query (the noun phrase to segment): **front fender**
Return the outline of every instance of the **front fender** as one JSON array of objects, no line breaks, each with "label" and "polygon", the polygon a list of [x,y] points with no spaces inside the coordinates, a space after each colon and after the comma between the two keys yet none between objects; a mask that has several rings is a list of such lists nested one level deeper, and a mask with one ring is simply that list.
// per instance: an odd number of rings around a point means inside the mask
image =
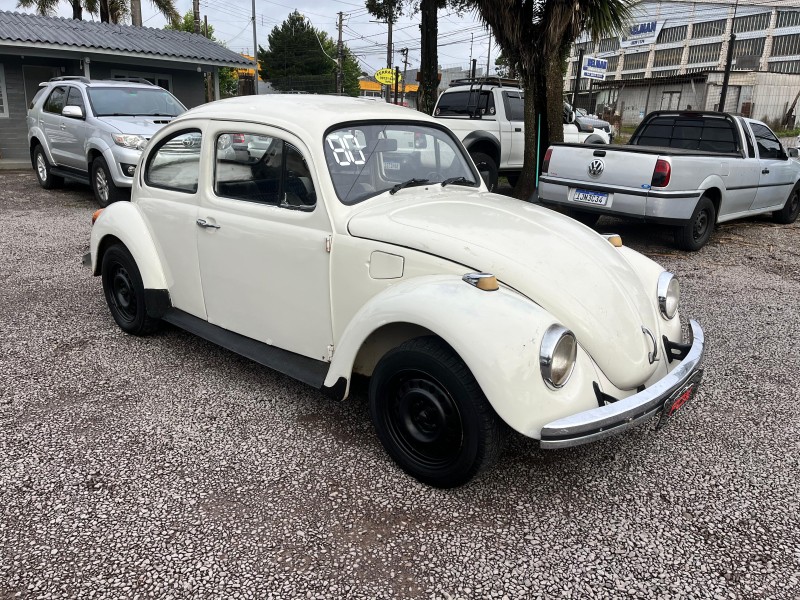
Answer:
[{"label": "front fender", "polygon": [[597,406],[592,389],[592,381],[599,379],[592,361],[581,348],[575,370],[566,385],[558,390],[550,389],[543,381],[538,364],[541,338],[547,328],[556,321],[550,314],[527,298],[507,288],[492,292],[482,291],[462,281],[460,277],[451,275],[435,275],[415,278],[390,287],[368,301],[351,320],[337,345],[325,383],[330,388],[341,378],[350,381],[355,360],[364,342],[375,332],[384,326],[397,323],[410,324],[429,330],[447,342],[465,362],[498,415],[510,426],[524,435],[538,438],[543,425],[555,419]]},{"label": "front fender", "polygon": [[91,229],[90,247],[93,275],[100,275],[101,261],[98,256],[98,252],[104,239],[110,236],[117,238],[125,245],[132,255],[140,272],[145,289],[156,289],[163,290],[167,289],[166,278],[148,227],[141,213],[136,205],[129,202],[117,202],[105,208]]}]

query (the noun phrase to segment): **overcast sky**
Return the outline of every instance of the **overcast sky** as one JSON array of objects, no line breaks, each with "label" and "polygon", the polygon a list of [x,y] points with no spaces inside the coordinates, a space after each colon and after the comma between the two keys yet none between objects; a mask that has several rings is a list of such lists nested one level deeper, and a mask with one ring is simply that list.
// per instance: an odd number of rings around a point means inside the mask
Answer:
[{"label": "overcast sky", "polygon": [[[256,11],[258,44],[267,47],[267,37],[272,28],[281,23],[295,9],[308,18],[315,27],[326,32],[335,40],[337,36],[336,25],[338,11],[345,13],[343,35],[344,41],[357,56],[364,71],[370,74],[386,65],[387,28],[385,24],[371,22],[375,19],[367,13],[363,3],[356,0],[305,0],[295,3],[290,0],[273,1],[256,0]],[[469,13],[461,17],[443,9],[439,14],[439,62],[443,67],[468,66],[470,61],[470,48],[479,65],[485,68],[490,37],[475,14]],[[209,23],[214,26],[216,37],[225,42],[231,50],[252,53],[253,39],[250,23],[252,4],[250,0],[200,0],[201,17],[207,14]],[[400,48],[409,48],[409,69],[418,68],[420,59],[420,46],[419,15],[404,16],[394,25],[395,64],[402,66]],[[155,12],[149,0],[142,0],[144,26],[162,28],[166,20]],[[71,8],[68,0],[61,0],[58,16],[71,17]],[[176,5],[181,15],[192,8],[192,0],[177,0]],[[1,10],[16,10],[16,0],[0,0]],[[492,71],[498,52],[497,47],[493,46],[491,52]],[[85,14],[84,19],[92,18]]]}]

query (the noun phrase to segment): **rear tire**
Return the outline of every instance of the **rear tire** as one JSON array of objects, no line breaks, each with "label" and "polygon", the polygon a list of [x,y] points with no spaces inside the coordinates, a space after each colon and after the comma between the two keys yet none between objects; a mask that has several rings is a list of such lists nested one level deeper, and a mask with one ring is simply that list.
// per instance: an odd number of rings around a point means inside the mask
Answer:
[{"label": "rear tire", "polygon": [[716,221],[716,211],[712,202],[707,196],[702,196],[690,219],[690,221],[686,224],[675,229],[675,244],[680,249],[690,251],[696,251],[703,247],[708,241],[714,229]]},{"label": "rear tire", "polygon": [[783,208],[772,213],[774,221],[781,224],[790,224],[795,222],[800,214],[800,185],[793,188]]},{"label": "rear tire", "polygon": [[103,288],[107,303],[113,318],[120,328],[128,334],[142,336],[150,334],[158,328],[160,321],[147,315],[144,288],[140,273],[133,257],[125,246],[121,244],[115,244],[106,250],[103,256],[101,270]]},{"label": "rear tire", "polygon": [[597,213],[575,210],[572,209],[568,211],[568,215],[572,218],[589,227],[594,227],[597,223],[601,215]]},{"label": "rear tire", "polygon": [[37,178],[40,186],[44,189],[53,189],[62,186],[64,182],[63,178],[52,174],[51,170],[51,166],[47,158],[41,145],[37,145],[34,149],[33,154],[33,160]]},{"label": "rear tire", "polygon": [[477,152],[471,155],[471,156],[479,172],[489,191],[495,191],[498,183],[498,169],[497,165],[493,159],[484,153]]},{"label": "rear tire", "polygon": [[91,168],[91,186],[97,203],[100,207],[104,208],[112,203],[123,199],[123,194],[114,182],[107,164],[104,158],[98,156],[92,163]]},{"label": "rear tire", "polygon": [[463,485],[496,460],[502,449],[506,428],[488,402],[474,377],[459,356],[441,339],[431,336],[410,340],[386,354],[379,362],[371,378],[369,392],[370,411],[378,437],[388,453],[402,469],[423,483],[444,489]]}]

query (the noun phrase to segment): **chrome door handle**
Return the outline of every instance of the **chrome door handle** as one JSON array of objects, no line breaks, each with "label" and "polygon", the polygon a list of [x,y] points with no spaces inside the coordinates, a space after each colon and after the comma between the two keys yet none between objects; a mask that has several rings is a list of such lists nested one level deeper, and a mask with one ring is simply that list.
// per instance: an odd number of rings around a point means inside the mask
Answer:
[{"label": "chrome door handle", "polygon": [[769,169],[765,168],[766,169],[762,169],[761,173],[764,174],[768,174],[770,172]]},{"label": "chrome door handle", "polygon": [[209,228],[218,229],[221,227],[218,225],[209,223],[204,219],[197,219],[196,222],[197,225],[204,228]]}]

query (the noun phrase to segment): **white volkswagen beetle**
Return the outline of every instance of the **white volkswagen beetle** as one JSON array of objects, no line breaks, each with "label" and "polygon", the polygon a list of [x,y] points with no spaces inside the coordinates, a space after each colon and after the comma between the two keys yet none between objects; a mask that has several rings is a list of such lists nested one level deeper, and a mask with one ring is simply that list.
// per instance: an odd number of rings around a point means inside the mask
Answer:
[{"label": "white volkswagen beetle", "polygon": [[[455,136],[440,122],[418,112],[379,103],[325,96],[265,96],[238,98],[204,105],[181,115],[152,138],[137,169],[130,202],[113,204],[99,215],[91,233],[91,266],[101,279],[110,311],[121,329],[136,336],[153,332],[162,319],[344,400],[354,374],[370,376],[369,401],[376,433],[393,459],[411,475],[433,486],[450,487],[465,483],[498,456],[507,427],[539,441],[543,448],[564,448],[617,434],[656,415],[666,418],[693,396],[699,384],[704,347],[703,329],[691,320],[690,339],[684,341],[678,313],[679,287],[675,277],[644,256],[623,246],[618,236],[605,236],[553,211],[487,192],[473,163]],[[259,139],[247,154],[230,152],[232,139]]]}]

